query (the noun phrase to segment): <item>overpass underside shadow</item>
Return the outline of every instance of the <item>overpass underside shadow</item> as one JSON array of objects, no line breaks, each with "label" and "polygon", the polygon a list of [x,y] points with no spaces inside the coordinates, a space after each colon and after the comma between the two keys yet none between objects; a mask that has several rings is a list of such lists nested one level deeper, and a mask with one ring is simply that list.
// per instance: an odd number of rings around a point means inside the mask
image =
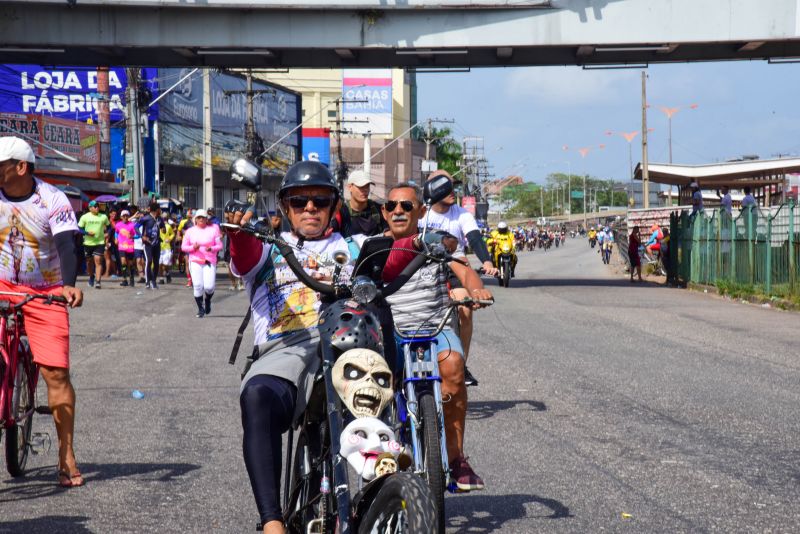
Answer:
[{"label": "overpass underside shadow", "polygon": [[[511,280],[509,289],[539,287],[543,288],[548,287],[633,287],[651,289],[660,289],[665,287],[663,284],[647,281],[631,283],[628,278],[580,278],[570,277],[556,278],[551,277],[547,278],[528,278],[524,279],[518,278]],[[491,283],[485,284],[487,288],[492,289],[497,285]]]}]

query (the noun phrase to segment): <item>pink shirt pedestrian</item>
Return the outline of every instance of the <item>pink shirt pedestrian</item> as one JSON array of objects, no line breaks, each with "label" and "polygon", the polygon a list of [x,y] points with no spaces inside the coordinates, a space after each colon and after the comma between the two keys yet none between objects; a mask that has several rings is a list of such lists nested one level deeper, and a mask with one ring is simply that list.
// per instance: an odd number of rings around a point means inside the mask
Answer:
[{"label": "pink shirt pedestrian", "polygon": [[135,227],[134,222],[130,221],[118,221],[115,225],[115,230],[117,234],[118,245],[119,251],[133,253],[134,251],[134,245]]},{"label": "pink shirt pedestrian", "polygon": [[[198,225],[193,226],[184,233],[181,249],[189,255],[189,260],[195,263],[217,265],[217,253],[223,248],[219,226],[210,224],[204,228],[200,228]],[[195,245],[200,247],[195,251]]]}]

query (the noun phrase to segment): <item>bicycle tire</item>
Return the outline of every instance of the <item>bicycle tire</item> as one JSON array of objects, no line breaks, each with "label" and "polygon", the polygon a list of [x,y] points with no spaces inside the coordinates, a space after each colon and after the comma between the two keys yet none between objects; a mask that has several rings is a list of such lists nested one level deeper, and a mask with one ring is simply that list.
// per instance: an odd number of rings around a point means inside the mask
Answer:
[{"label": "bicycle tire", "polygon": [[441,454],[441,436],[439,426],[439,419],[434,398],[430,392],[423,392],[418,399],[418,402],[422,435],[422,441],[425,465],[425,477],[433,499],[438,520],[438,532],[443,534],[445,530],[445,508],[446,474],[444,470]]},{"label": "bicycle tire", "polygon": [[[305,526],[312,520],[318,517],[313,505],[309,505],[320,493],[321,479],[321,472],[313,464],[315,458],[319,458],[321,454],[321,446],[317,440],[310,440],[308,431],[305,427],[298,435],[292,463],[292,481],[290,485],[292,493],[287,503],[285,513],[287,532],[305,532]],[[301,480],[301,465],[307,458],[310,466],[310,472],[305,480]],[[320,509],[324,515],[327,511],[324,495],[320,500]]]},{"label": "bicycle tire", "polygon": [[[5,450],[7,470],[12,477],[20,477],[24,475],[29,452],[29,444],[32,431],[33,416],[31,414],[20,423],[18,422],[6,430]],[[34,398],[30,388],[31,374],[35,368],[30,363],[29,349],[26,342],[21,342],[20,347],[20,355],[11,398],[12,402],[11,409],[16,418],[33,408]]]},{"label": "bicycle tire", "polygon": [[[389,476],[380,489],[373,500],[365,516],[360,522],[358,529],[358,534],[368,534],[390,531],[411,534],[428,534],[436,531],[436,524],[437,516],[431,491],[424,481],[417,476],[410,473],[400,472]],[[394,518],[402,524],[402,529],[392,528]]]}]

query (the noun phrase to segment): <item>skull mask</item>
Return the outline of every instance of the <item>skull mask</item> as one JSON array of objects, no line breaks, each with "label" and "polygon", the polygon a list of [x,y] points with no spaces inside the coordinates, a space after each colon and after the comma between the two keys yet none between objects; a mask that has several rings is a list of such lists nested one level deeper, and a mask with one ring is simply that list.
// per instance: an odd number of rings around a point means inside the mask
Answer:
[{"label": "skull mask", "polygon": [[335,364],[332,371],[333,384],[338,394],[351,413],[357,417],[378,417],[390,401],[393,395],[392,384],[392,374],[384,358],[378,353],[368,349],[351,349],[340,355]]},{"label": "skull mask", "polygon": [[397,442],[391,429],[379,419],[371,417],[363,417],[355,420],[349,424],[345,428],[340,437],[340,453],[364,480],[371,480],[378,476],[395,472],[397,468],[397,463],[395,459],[402,449],[401,445]]}]

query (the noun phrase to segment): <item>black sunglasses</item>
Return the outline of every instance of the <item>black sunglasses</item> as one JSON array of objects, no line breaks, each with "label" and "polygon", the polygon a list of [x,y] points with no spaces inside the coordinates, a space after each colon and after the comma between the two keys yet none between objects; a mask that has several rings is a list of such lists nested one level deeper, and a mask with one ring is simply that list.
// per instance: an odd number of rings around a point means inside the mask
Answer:
[{"label": "black sunglasses", "polygon": [[301,209],[306,207],[310,200],[316,208],[326,208],[332,205],[335,197],[329,196],[320,196],[298,195],[285,197],[290,207],[297,209]]},{"label": "black sunglasses", "polygon": [[395,201],[391,200],[385,202],[385,207],[388,212],[393,212],[396,208],[399,203],[404,212],[411,212],[414,208],[414,203],[409,200]]}]

